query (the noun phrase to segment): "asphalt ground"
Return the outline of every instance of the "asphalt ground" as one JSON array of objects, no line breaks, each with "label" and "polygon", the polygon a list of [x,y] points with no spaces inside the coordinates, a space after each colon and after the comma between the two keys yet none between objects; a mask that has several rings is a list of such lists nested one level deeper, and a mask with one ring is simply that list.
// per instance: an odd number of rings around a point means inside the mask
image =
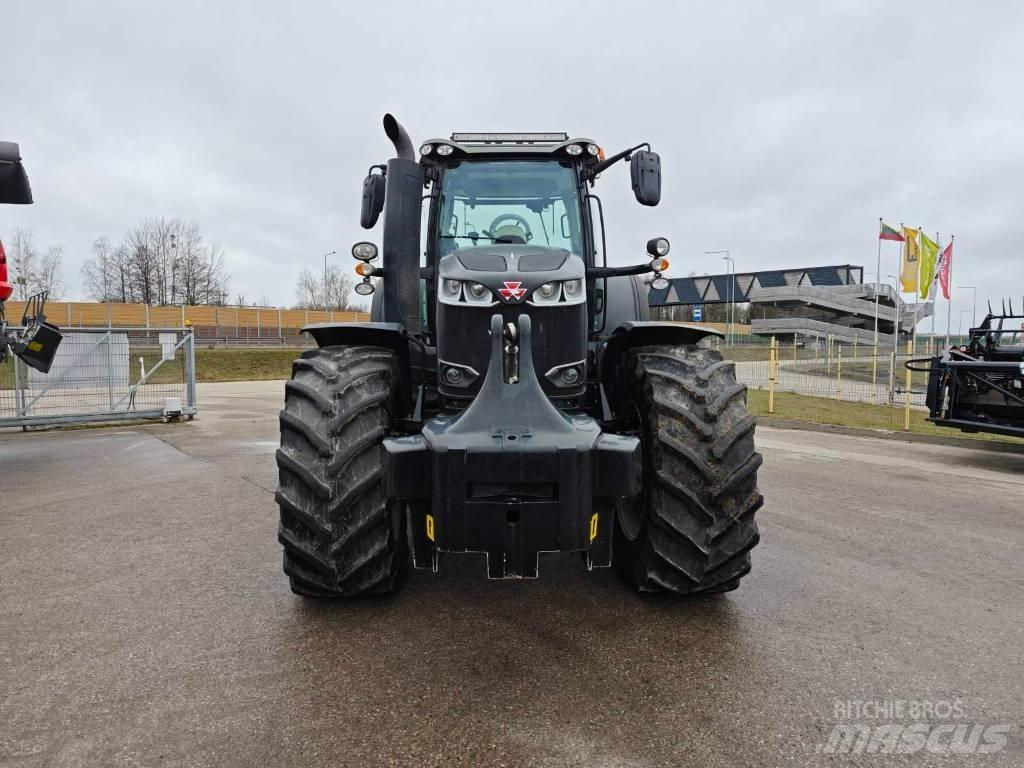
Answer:
[{"label": "asphalt ground", "polygon": [[[435,765],[522,766],[1024,765],[1021,724],[1024,707],[1024,455],[760,427],[762,511],[753,571],[735,592],[702,600],[635,596],[607,569],[588,573],[576,555],[543,556],[538,581],[487,581],[482,556],[444,556],[438,575],[415,571],[397,597],[319,605],[291,595],[280,567],[274,488],[280,382],[201,386],[201,416],[188,424],[0,434],[0,764],[7,766]],[[878,727],[921,728],[932,742],[908,754],[888,754],[885,747],[911,749],[914,741],[885,742]],[[977,727],[989,754],[949,754],[956,726]],[[858,746],[835,741],[835,726],[869,729]]]}]

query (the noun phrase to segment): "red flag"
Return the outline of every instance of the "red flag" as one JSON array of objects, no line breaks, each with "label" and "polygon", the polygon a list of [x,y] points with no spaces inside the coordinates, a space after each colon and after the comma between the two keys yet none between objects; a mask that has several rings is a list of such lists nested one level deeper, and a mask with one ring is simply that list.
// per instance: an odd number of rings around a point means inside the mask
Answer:
[{"label": "red flag", "polygon": [[951,241],[942,251],[939,256],[940,262],[938,273],[938,277],[944,298],[948,301],[950,297],[949,288],[949,280],[951,261],[953,253],[953,242]]}]

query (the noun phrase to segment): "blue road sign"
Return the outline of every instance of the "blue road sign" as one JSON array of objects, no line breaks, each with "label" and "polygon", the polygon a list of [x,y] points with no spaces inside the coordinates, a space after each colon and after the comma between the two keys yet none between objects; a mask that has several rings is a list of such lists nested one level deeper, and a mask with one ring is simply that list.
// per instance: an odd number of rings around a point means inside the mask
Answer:
[{"label": "blue road sign", "polygon": [[702,305],[694,305],[692,312],[692,321],[702,321],[703,314],[703,310]]}]

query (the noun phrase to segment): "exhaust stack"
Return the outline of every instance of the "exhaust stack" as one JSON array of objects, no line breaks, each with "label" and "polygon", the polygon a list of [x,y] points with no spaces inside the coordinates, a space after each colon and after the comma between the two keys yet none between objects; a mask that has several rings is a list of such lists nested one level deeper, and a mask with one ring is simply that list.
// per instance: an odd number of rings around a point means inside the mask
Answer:
[{"label": "exhaust stack", "polygon": [[396,156],[401,159],[415,161],[415,155],[412,141],[405,130],[392,114],[386,113],[383,119],[383,125],[386,135],[392,142],[395,148]]},{"label": "exhaust stack", "polygon": [[401,322],[409,335],[418,336],[422,330],[420,307],[420,227],[424,177],[423,169],[416,160],[412,140],[399,122],[389,113],[382,118],[385,132],[394,145],[396,154],[387,164],[382,252],[384,273],[382,303],[382,316],[388,322]]}]

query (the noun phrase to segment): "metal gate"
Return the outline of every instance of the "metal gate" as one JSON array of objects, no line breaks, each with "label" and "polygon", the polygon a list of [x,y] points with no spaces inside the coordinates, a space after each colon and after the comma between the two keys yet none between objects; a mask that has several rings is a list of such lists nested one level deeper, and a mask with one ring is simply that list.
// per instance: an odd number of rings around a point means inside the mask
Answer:
[{"label": "metal gate", "polygon": [[119,328],[113,329],[63,328],[64,337],[48,374],[42,374],[13,357],[0,365],[0,427],[45,425],[126,419],[163,418],[169,410],[188,417],[197,413],[194,336],[190,328]]}]

